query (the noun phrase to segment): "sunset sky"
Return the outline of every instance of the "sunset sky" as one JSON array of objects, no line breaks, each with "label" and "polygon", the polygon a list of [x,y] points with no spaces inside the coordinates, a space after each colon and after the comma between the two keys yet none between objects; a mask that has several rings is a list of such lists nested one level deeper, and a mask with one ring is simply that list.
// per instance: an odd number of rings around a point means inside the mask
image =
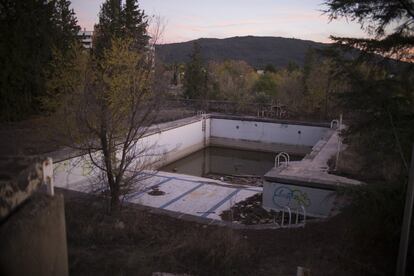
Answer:
[{"label": "sunset sky", "polygon": [[[154,15],[161,16],[165,25],[165,29],[161,43],[181,42],[203,37],[216,38],[251,35],[262,36],[278,36],[305,39],[323,42],[329,42],[329,35],[352,36],[360,37],[365,35],[358,24],[344,20],[329,22],[328,17],[321,11],[325,9],[321,0],[200,0],[140,0],[139,5],[150,16]],[[98,20],[98,14],[103,0],[72,0],[72,7],[75,11],[80,25],[88,30],[92,30],[94,25]]]}]

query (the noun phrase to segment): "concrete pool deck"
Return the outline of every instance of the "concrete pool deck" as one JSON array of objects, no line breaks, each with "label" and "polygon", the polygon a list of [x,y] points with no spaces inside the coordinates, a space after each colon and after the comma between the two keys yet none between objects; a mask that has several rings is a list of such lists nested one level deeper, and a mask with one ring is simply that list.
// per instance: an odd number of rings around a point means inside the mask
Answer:
[{"label": "concrete pool deck", "polygon": [[300,161],[290,162],[288,166],[282,166],[278,168],[274,168],[267,173],[264,177],[267,181],[318,188],[331,190],[335,190],[339,187],[360,185],[363,184],[359,181],[328,173],[329,168],[328,161],[338,152],[338,143],[341,141],[337,131],[333,131],[324,136],[313,148],[312,152]]},{"label": "concrete pool deck", "polygon": [[[137,204],[168,211],[185,214],[207,219],[221,220],[220,214],[224,211],[230,209],[234,204],[263,191],[262,187],[257,187],[241,185],[234,185],[212,179],[172,173],[162,172],[156,172],[155,174],[148,172],[148,178],[142,181],[136,191],[127,197],[126,202]],[[56,187],[82,192],[88,192],[84,189],[90,184],[86,180],[81,182],[65,185],[60,185],[56,183]],[[165,193],[164,194],[155,196],[148,193],[156,189]]]},{"label": "concrete pool deck", "polygon": [[[249,186],[233,185],[227,183],[206,178],[163,172],[158,172],[155,176],[151,177],[145,185],[144,190],[133,196],[128,200],[129,202],[166,210],[183,213],[210,219],[221,220],[220,214],[224,211],[230,209],[234,204],[254,195],[262,192],[262,188]],[[159,190],[166,193],[160,196],[153,196],[147,193],[157,186]]]}]

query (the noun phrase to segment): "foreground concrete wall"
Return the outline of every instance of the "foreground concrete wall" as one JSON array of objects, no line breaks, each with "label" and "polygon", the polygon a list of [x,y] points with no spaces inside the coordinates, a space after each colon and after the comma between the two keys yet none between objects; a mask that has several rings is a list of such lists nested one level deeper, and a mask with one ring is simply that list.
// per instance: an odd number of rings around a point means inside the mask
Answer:
[{"label": "foreground concrete wall", "polygon": [[[194,152],[203,148],[209,144],[210,130],[210,119],[206,118],[203,126],[203,119],[188,122],[184,121],[179,124],[175,124],[169,128],[168,124],[159,127],[159,131],[155,131],[144,137],[137,143],[137,147],[141,149],[145,149],[145,156],[136,160],[136,163],[140,163],[140,167],[145,167],[145,169],[156,169],[164,165],[175,161]],[[84,186],[85,181],[94,181],[100,172],[93,167],[89,159],[89,155],[85,155],[58,162],[54,164],[54,181],[58,187],[64,188],[73,187],[79,185],[78,190],[87,192],[91,188]]]},{"label": "foreground concrete wall", "polygon": [[45,195],[34,195],[24,204],[3,222],[0,228],[0,275],[16,276],[25,275],[41,275],[45,276],[60,275],[68,275],[68,261],[66,240],[65,221],[63,197],[58,195],[52,197]]},{"label": "foreground concrete wall", "polygon": [[225,138],[230,139],[253,141],[268,143],[284,144],[288,145],[313,146],[322,138],[329,129],[328,127],[306,125],[265,122],[247,120],[221,119],[211,118],[211,137]]}]

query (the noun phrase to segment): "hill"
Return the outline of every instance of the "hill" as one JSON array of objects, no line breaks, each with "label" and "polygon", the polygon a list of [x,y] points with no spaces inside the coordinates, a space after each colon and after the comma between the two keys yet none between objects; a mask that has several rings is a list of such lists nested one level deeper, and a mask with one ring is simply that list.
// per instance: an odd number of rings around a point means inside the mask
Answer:
[{"label": "hill", "polygon": [[156,54],[159,59],[165,63],[169,64],[176,63],[183,63],[188,61],[194,42],[198,42],[201,48],[203,58],[207,61],[221,61],[230,59],[233,60],[244,60],[252,66],[258,68],[264,68],[267,64],[271,64],[277,67],[284,67],[290,62],[294,62],[299,65],[303,65],[306,52],[310,48],[322,48],[327,46],[328,44],[319,43],[307,40],[277,37],[266,37],[247,36],[243,37],[235,37],[223,39],[205,38],[181,43],[177,43],[157,45],[156,50]]}]

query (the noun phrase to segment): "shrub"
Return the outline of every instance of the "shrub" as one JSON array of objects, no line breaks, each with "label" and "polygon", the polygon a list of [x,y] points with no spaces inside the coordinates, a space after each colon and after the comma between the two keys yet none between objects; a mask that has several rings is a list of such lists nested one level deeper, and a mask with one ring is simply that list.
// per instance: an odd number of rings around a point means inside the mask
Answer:
[{"label": "shrub", "polygon": [[[391,272],[396,260],[401,232],[402,218],[404,210],[406,185],[400,183],[374,183],[352,188],[348,188],[342,193],[351,199],[351,204],[343,210],[348,214],[350,219],[349,227],[352,240],[358,248],[369,255],[380,258],[387,262]],[[413,245],[413,233],[409,244]]]}]

